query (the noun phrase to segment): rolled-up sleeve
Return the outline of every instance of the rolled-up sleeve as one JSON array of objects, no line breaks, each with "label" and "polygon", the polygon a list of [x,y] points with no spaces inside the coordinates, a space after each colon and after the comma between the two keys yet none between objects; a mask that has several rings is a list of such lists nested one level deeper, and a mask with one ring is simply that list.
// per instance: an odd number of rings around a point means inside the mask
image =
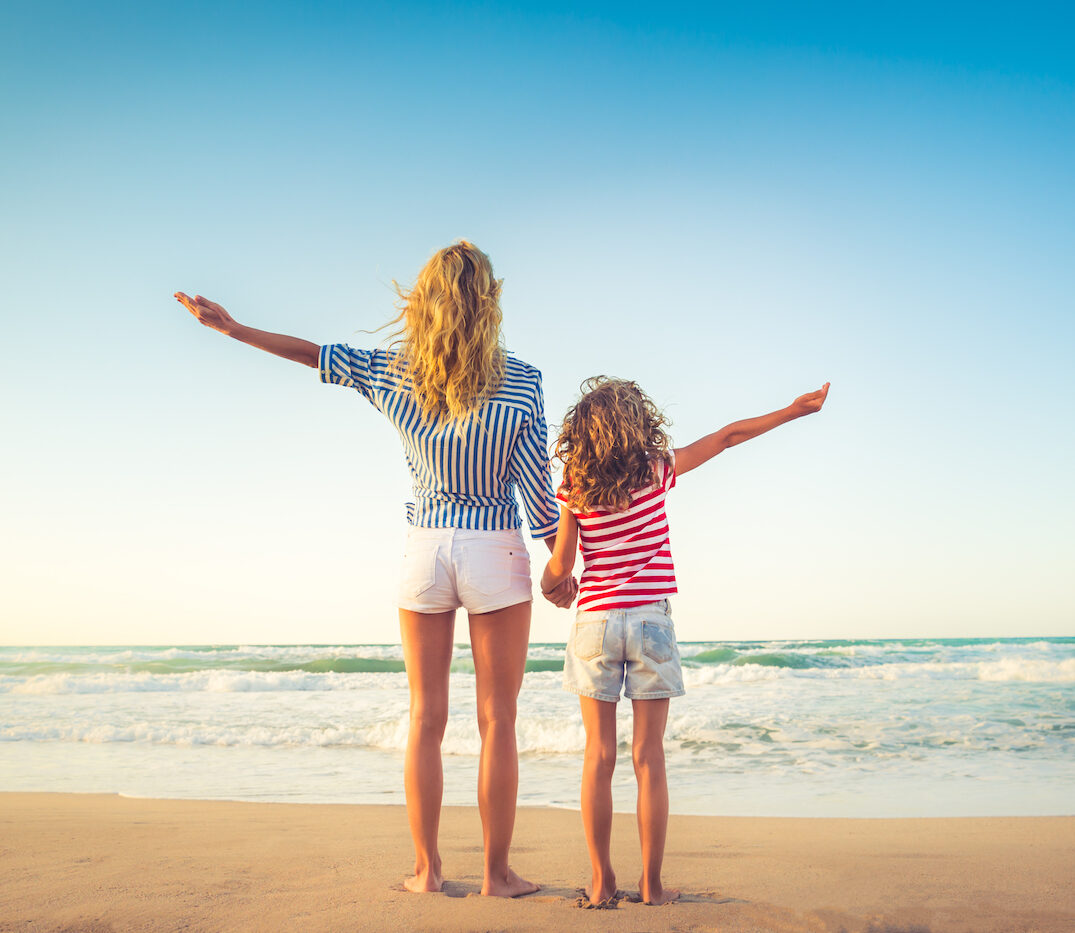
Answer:
[{"label": "rolled-up sleeve", "polygon": [[371,351],[353,348],[346,344],[321,345],[319,356],[319,372],[321,381],[353,388],[369,400],[373,401],[373,392],[370,368]]},{"label": "rolled-up sleeve", "polygon": [[534,410],[521,431],[513,451],[510,473],[519,488],[531,533],[534,538],[543,539],[556,533],[559,516],[559,510],[553,494],[548,449],[547,425],[543,405],[540,373],[537,378],[537,392]]}]

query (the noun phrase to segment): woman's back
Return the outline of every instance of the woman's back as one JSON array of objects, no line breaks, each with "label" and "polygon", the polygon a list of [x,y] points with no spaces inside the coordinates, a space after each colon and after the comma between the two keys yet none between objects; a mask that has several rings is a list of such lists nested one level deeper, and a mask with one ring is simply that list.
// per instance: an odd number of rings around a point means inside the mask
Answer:
[{"label": "woman's back", "polygon": [[547,436],[540,371],[516,357],[506,356],[504,377],[495,393],[470,417],[454,423],[445,417],[435,420],[424,417],[406,374],[401,374],[392,351],[355,349],[343,343],[321,347],[319,370],[322,381],[354,388],[393,423],[400,435],[413,482],[416,501],[407,505],[407,522],[418,527],[453,527],[480,530],[507,530],[522,527],[514,492],[518,485],[533,537],[545,537],[555,531],[557,514],[552,502],[547,453]]}]

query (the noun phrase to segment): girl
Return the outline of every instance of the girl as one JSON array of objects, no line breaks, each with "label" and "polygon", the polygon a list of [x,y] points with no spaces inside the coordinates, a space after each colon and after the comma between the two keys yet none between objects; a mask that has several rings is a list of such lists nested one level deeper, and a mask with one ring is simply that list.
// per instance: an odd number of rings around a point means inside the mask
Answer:
[{"label": "girl", "polygon": [[[297,338],[255,330],[238,323],[217,303],[177,292],[175,296],[201,323],[252,346],[317,369],[322,381],[356,389],[399,430],[417,501],[407,504],[409,531],[399,593],[400,629],[410,692],[410,724],[405,764],[405,787],[409,822],[416,852],[415,873],[403,883],[411,891],[441,891],[443,881],[438,835],[443,782],[440,746],[446,726],[455,611],[461,606],[467,610],[476,678],[477,715],[481,741],[478,798],[484,838],[483,895],[516,896],[539,889],[513,872],[507,864],[517,798],[516,702],[524,671],[531,614],[530,568],[514,493],[520,489],[532,535],[552,546],[557,520],[547,460],[547,433],[540,372],[505,352],[501,338],[500,280],[495,278],[488,257],[469,242],[461,241],[434,254],[411,289],[402,292],[401,328],[389,351],[356,349],[341,343],[321,346]],[[552,596],[559,605],[570,605],[575,591],[571,580]]]},{"label": "girl", "polygon": [[616,760],[616,707],[622,686],[633,703],[634,727],[632,751],[638,789],[637,814],[643,865],[639,896],[647,904],[664,904],[680,896],[678,891],[662,887],[661,873],[669,809],[663,743],[670,697],[684,694],[680,661],[667,598],[677,593],[664,500],[678,478],[725,450],[792,420],[822,409],[830,384],[797,399],[785,409],[728,425],[684,448],[671,450],[663,415],[634,382],[599,376],[585,381],[581,398],[565,417],[554,452],[564,465],[564,478],[557,497],[562,506],[554,549],[542,577],[542,591],[552,592],[571,577],[577,541],[584,560],[576,619],[566,653],[563,684],[579,695],[587,740],[580,803],[592,870],[589,900],[594,906],[616,898],[616,881],[609,857],[612,810],[611,782]]}]

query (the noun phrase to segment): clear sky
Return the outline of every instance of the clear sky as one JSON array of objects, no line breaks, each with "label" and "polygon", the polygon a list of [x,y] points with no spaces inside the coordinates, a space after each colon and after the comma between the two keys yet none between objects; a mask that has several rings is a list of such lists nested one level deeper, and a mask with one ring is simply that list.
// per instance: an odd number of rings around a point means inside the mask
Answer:
[{"label": "clear sky", "polygon": [[[507,346],[542,369],[554,426],[584,377],[601,372],[637,379],[670,414],[678,444],[832,381],[826,411],[724,454],[677,485],[668,505],[681,594],[672,607],[681,639],[1072,634],[1075,629],[1075,418],[1075,21],[1065,5],[805,5],[557,4],[39,3],[0,5],[0,279],[3,283],[0,644],[396,642],[395,583],[409,483],[396,434],[360,397],[201,327],[170,296],[178,289],[219,300],[239,321],[320,341],[374,345],[384,336],[365,334],[394,315],[391,279],[407,283],[435,249],[463,236],[487,250],[503,280]],[[532,640],[564,641],[571,615],[537,605]]]}]

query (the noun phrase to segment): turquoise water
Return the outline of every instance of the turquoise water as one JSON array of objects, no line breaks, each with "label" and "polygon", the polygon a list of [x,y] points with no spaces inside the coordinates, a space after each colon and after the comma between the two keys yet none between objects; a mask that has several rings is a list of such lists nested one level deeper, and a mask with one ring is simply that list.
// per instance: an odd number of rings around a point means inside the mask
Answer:
[{"label": "turquoise water", "polygon": [[[1001,815],[1070,813],[1075,763],[1075,638],[715,642],[681,644],[688,695],[672,701],[666,743],[672,808],[675,812],[765,815]],[[0,789],[114,792],[141,796],[402,803],[401,761],[407,733],[407,692],[400,645],[233,646],[0,648]],[[520,699],[521,801],[525,804],[577,807],[579,768],[584,739],[576,698],[560,689],[563,645],[533,645]],[[468,646],[459,645],[451,666],[452,710],[444,743],[447,803],[473,804],[479,742],[473,711],[473,666]],[[619,707],[621,762],[614,791],[618,810],[634,807],[630,761],[630,703]]]}]

